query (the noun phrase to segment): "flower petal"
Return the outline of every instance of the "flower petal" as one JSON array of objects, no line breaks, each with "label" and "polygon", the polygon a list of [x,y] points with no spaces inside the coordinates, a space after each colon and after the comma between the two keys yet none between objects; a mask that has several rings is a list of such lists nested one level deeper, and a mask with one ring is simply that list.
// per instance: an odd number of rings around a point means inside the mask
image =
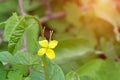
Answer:
[{"label": "flower petal", "polygon": [[46,50],[46,48],[42,48],[38,50],[38,55],[41,56],[45,54]]},{"label": "flower petal", "polygon": [[51,49],[47,49],[46,54],[49,59],[54,59],[55,58],[55,54],[53,50]]},{"label": "flower petal", "polygon": [[51,42],[50,40],[49,47],[50,48],[55,48],[57,46],[58,42],[57,40],[52,40]]},{"label": "flower petal", "polygon": [[48,41],[46,40],[41,40],[43,41],[39,41],[39,43],[41,46],[46,48],[47,46],[48,48]]}]

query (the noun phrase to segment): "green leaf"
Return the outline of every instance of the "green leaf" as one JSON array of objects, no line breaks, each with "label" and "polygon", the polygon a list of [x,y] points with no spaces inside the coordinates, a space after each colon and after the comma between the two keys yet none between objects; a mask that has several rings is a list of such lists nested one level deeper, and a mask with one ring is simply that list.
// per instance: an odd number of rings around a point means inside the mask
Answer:
[{"label": "green leaf", "polygon": [[27,40],[27,45],[29,54],[30,53],[35,53],[36,50],[37,52],[37,48],[36,44],[38,44],[37,39],[38,41],[38,36],[39,28],[38,23],[33,19],[30,19],[26,20],[26,21],[29,26],[29,27],[26,32],[27,36],[26,34]]},{"label": "green leaf", "polygon": [[34,54],[36,55],[32,55],[28,53],[21,52],[17,52],[14,56],[14,57],[17,61],[15,62],[18,64],[30,65],[39,64],[41,61],[41,59],[38,55]]},{"label": "green leaf", "polygon": [[27,76],[28,74],[28,67],[30,66],[22,65],[12,65],[12,70],[19,71],[20,71],[21,74],[23,74],[23,76]]},{"label": "green leaf", "polygon": [[90,61],[90,62],[82,66],[77,72],[80,76],[88,76],[92,78],[96,78],[97,76],[96,72],[99,71],[99,70],[101,66],[104,61],[102,60],[97,59],[97,60]]},{"label": "green leaf", "polygon": [[27,77],[23,80],[30,80],[30,77]]},{"label": "green leaf", "polygon": [[13,53],[17,45],[18,42],[19,44],[19,42],[22,38],[27,26],[25,23],[24,16],[22,18],[21,16],[19,22],[14,30],[15,31],[11,34],[9,42],[8,47],[9,52]]},{"label": "green leaf", "polygon": [[9,41],[11,36],[13,32],[17,26],[18,24],[19,26],[19,19],[16,13],[13,13],[13,14],[6,22],[4,33],[4,39],[5,41]]},{"label": "green leaf", "polygon": [[94,49],[95,44],[90,44],[92,43],[88,40],[83,38],[77,38],[75,39],[68,39],[60,41],[59,41],[58,45],[55,49],[56,55],[56,61],[59,62],[63,61],[64,63],[66,60],[70,60],[73,59],[77,57],[79,57],[83,55],[88,52],[95,50]]},{"label": "green leaf", "polygon": [[82,76],[81,78],[80,76],[80,80],[97,80],[90,77],[86,76]]},{"label": "green leaf", "polygon": [[[16,5],[17,7],[17,1],[16,0],[12,0],[10,1],[1,1],[0,4],[0,14],[6,14],[7,14],[6,17],[7,16],[10,14],[11,13],[17,11]],[[6,13],[9,13],[8,14]]]},{"label": "green leaf", "polygon": [[111,60],[108,60],[102,64],[98,72],[97,71],[98,79],[101,80],[120,80],[120,76],[119,78],[120,72],[120,65],[118,63]]},{"label": "green leaf", "polygon": [[64,80],[80,80],[80,78],[78,74],[75,72],[73,71],[71,72],[66,75],[66,79]]},{"label": "green leaf", "polygon": [[19,72],[21,71],[10,71],[8,74],[8,80],[23,80],[23,75]]},{"label": "green leaf", "polygon": [[14,59],[13,54],[12,56],[9,52],[5,51],[4,52],[0,52],[0,61],[11,63],[15,63],[16,60]]},{"label": "green leaf", "polygon": [[[87,39],[83,38],[76,38],[72,39],[68,39],[60,41],[59,41],[58,45],[55,49],[56,56],[55,60],[57,64],[58,63],[62,68],[65,74],[66,73],[67,73],[73,69],[75,70],[79,68],[79,66],[80,66],[84,63],[92,59],[96,58],[96,54],[93,54],[94,46],[95,48],[96,43],[94,43]],[[69,63],[70,61],[71,63],[71,64]],[[68,66],[70,67],[65,67]]]},{"label": "green leaf", "polygon": [[4,69],[4,67],[0,61],[0,80],[6,80],[7,71]]},{"label": "green leaf", "polygon": [[[54,63],[50,61],[47,60],[47,70],[49,77],[48,75],[49,79],[50,80],[65,80],[64,75],[60,67]],[[34,68],[30,76],[31,79],[29,80],[46,80],[45,77],[44,70],[42,66],[40,65],[36,67],[35,66],[35,70]]]},{"label": "green leaf", "polygon": [[77,73],[80,77],[81,78],[89,78],[86,80],[90,80],[88,79],[93,80],[111,80],[115,79],[116,80],[120,80],[119,74],[120,76],[120,64],[119,63],[109,59],[104,61],[102,60],[97,60],[91,61],[88,63],[82,66],[77,72]]},{"label": "green leaf", "polygon": [[12,64],[16,64],[29,65],[39,64],[41,62],[41,58],[39,56],[35,55],[31,55],[27,53],[22,52],[18,52],[14,55],[10,54],[11,53],[4,51],[6,52],[0,52],[0,61],[8,62],[8,63]]}]

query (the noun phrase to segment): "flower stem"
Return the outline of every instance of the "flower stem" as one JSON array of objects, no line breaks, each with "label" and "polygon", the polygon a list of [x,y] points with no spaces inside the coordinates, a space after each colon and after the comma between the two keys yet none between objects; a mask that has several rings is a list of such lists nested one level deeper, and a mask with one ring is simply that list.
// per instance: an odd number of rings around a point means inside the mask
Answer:
[{"label": "flower stem", "polygon": [[45,75],[46,80],[50,80],[49,79],[47,68],[46,55],[44,55],[43,57],[43,61],[44,67],[43,65],[44,69]]}]

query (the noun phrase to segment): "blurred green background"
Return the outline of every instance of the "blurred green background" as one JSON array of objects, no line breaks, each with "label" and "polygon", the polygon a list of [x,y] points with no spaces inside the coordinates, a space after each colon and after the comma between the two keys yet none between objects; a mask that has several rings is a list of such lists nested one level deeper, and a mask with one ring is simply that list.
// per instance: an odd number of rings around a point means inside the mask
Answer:
[{"label": "blurred green background", "polygon": [[[39,18],[42,24],[42,25],[46,27],[45,34],[46,37],[49,38],[49,31],[52,30],[54,31],[53,39],[55,39],[59,41],[59,45],[58,46],[55,50],[56,54],[56,58],[55,61],[61,66],[65,73],[68,73],[69,71],[78,69],[81,66],[89,61],[91,61],[99,58],[105,60],[103,59],[108,59],[120,62],[120,38],[119,34],[120,28],[119,30],[120,22],[120,1],[118,0],[23,0],[24,10],[26,14],[35,16]],[[11,16],[13,12],[17,12],[20,16],[19,12],[18,1],[16,0],[0,0],[0,22],[2,22],[6,20]],[[7,50],[7,43],[3,38],[4,29],[4,25],[3,24],[0,28],[0,51],[2,51]],[[40,34],[39,32],[38,36],[39,38]],[[65,67],[68,66],[70,67]]]}]

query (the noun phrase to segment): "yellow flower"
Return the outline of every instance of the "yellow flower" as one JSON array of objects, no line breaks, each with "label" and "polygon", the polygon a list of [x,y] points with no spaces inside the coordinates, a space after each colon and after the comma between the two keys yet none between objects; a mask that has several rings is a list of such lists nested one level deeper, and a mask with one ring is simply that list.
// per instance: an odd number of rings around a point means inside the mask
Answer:
[{"label": "yellow flower", "polygon": [[43,41],[39,41],[39,44],[44,48],[39,49],[38,51],[38,55],[41,56],[45,54],[46,54],[46,56],[50,59],[54,59],[55,58],[55,54],[53,50],[52,49],[56,47],[58,43],[58,41],[54,40],[53,40],[49,42],[46,40],[41,40]]}]

